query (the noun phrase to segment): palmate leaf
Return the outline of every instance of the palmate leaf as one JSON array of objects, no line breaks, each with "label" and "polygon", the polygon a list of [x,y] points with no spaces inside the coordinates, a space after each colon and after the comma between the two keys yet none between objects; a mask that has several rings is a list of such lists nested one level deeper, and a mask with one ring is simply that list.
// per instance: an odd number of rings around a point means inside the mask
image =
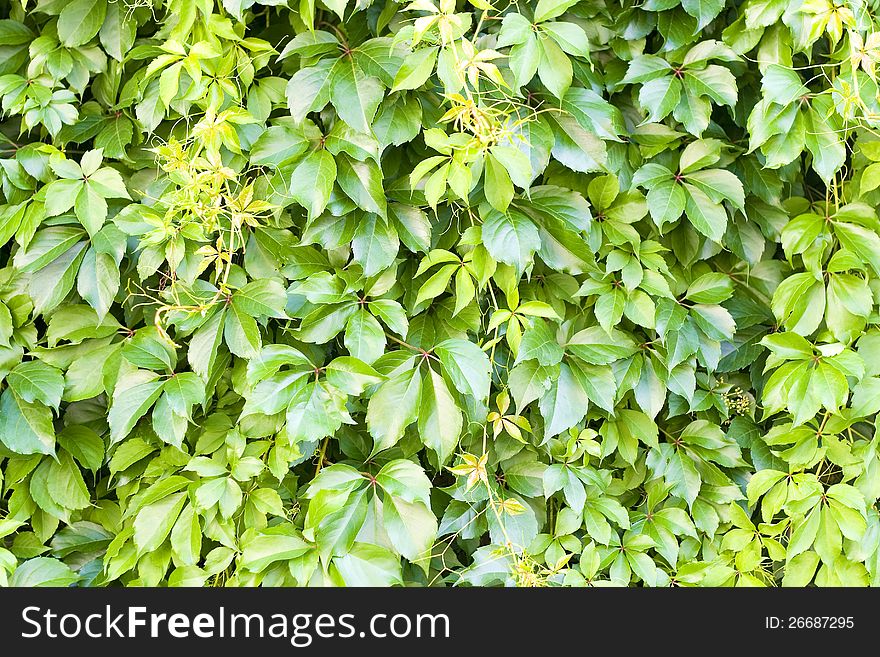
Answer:
[{"label": "palmate leaf", "polygon": [[533,3],[225,0],[220,5],[156,0],[150,10],[118,0],[43,1],[18,5],[0,23],[0,121],[5,139],[0,167],[0,586],[363,586],[482,585],[623,586],[864,586],[880,584],[876,512],[880,483],[875,437],[879,405],[880,149],[876,74],[879,37],[869,8],[764,0],[537,1]]}]

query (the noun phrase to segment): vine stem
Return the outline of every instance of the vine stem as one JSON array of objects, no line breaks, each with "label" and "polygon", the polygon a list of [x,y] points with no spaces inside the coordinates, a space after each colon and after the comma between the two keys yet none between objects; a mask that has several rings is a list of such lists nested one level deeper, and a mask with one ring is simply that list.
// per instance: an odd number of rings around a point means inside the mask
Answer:
[{"label": "vine stem", "polygon": [[319,452],[318,461],[315,472],[315,477],[317,477],[322,469],[326,454],[329,443],[330,436],[324,438]]}]

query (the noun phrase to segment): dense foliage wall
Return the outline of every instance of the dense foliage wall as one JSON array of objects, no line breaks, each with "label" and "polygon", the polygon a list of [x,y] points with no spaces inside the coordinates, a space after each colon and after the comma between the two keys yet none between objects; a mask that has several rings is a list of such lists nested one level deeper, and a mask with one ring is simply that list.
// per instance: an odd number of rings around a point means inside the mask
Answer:
[{"label": "dense foliage wall", "polygon": [[874,417],[880,408],[880,219],[880,138],[874,3],[857,0],[545,0],[509,4],[504,0],[264,0],[17,0],[0,2],[0,439],[0,584],[159,585],[563,584],[568,585],[869,585],[880,580],[880,470]]}]

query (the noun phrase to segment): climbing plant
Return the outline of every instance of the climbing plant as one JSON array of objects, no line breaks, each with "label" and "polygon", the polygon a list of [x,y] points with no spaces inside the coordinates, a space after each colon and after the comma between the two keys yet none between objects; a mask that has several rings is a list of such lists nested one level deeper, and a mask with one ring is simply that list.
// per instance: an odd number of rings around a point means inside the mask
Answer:
[{"label": "climbing plant", "polygon": [[880,455],[875,421],[880,407],[880,113],[877,0],[414,0],[1,0],[0,30],[0,585],[291,586],[423,585],[866,586],[880,583]]}]

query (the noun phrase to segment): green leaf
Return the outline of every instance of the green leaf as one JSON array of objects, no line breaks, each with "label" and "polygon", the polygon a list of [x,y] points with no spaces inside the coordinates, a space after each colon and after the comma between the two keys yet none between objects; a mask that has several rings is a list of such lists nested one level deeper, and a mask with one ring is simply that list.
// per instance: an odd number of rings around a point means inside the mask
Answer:
[{"label": "green leaf", "polygon": [[85,186],[81,180],[72,180],[62,179],[51,182],[46,188],[46,202],[45,209],[47,216],[54,216],[62,214],[73,208],[80,192]]},{"label": "green leaf", "polygon": [[685,211],[690,222],[699,232],[714,242],[720,242],[727,228],[727,214],[723,206],[712,201],[704,191],[693,185],[685,183],[684,188],[687,194],[685,206]]},{"label": "green leaf", "polygon": [[326,150],[319,150],[311,153],[302,160],[291,175],[290,193],[294,200],[308,210],[309,218],[314,218],[321,214],[329,201],[330,197],[337,174],[337,166],[333,157]]},{"label": "green leaf", "polygon": [[458,445],[463,425],[462,413],[457,406],[443,378],[429,366],[422,376],[420,410],[418,416],[418,433],[425,445],[436,452],[440,463],[447,462]]},{"label": "green leaf", "polygon": [[670,180],[661,182],[650,188],[647,194],[648,207],[652,218],[656,225],[662,228],[665,224],[676,222],[684,211],[688,198],[682,185]]},{"label": "green leaf", "polygon": [[650,112],[646,121],[653,122],[658,122],[667,116],[678,104],[681,97],[682,89],[681,81],[677,77],[670,76],[653,79],[644,83],[639,92],[639,103]]},{"label": "green leaf", "polygon": [[723,0],[682,0],[681,5],[686,12],[698,20],[696,30],[703,30],[720,13],[724,6]]},{"label": "green leaf", "polygon": [[58,38],[65,47],[74,47],[84,45],[97,35],[103,24],[107,10],[107,0],[74,0],[62,8],[58,21]]},{"label": "green leaf", "polygon": [[486,214],[482,228],[482,233],[484,244],[492,257],[501,262],[514,266],[520,271],[524,270],[532,261],[533,255],[541,245],[537,227],[524,215],[515,211],[504,213],[492,210]]},{"label": "green leaf", "polygon": [[700,475],[691,459],[682,449],[675,451],[671,458],[664,477],[672,486],[672,494],[686,501],[692,507],[702,486]]},{"label": "green leaf", "polygon": [[807,273],[801,273],[789,277],[778,286],[771,301],[771,307],[774,313],[783,323],[787,329],[802,335],[808,335],[815,331],[822,319],[825,311],[825,286],[820,282],[815,280],[814,275]]},{"label": "green leaf", "polygon": [[560,99],[564,97],[571,84],[573,71],[571,62],[564,52],[554,40],[545,34],[539,34],[540,56],[537,72],[540,79],[550,93]]},{"label": "green leaf", "polygon": [[640,55],[630,62],[625,76],[622,81],[628,84],[645,82],[672,74],[673,68],[667,61],[656,55]]},{"label": "green leaf", "polygon": [[539,407],[545,422],[545,432],[548,437],[554,436],[574,426],[583,419],[588,407],[588,396],[567,364],[563,363],[560,368],[560,373],[558,378],[540,400]]},{"label": "green leaf", "polygon": [[59,452],[57,461],[51,463],[47,481],[49,494],[62,507],[73,510],[84,509],[90,505],[90,494],[82,475],[72,456],[66,452]]},{"label": "green leaf", "polygon": [[531,326],[523,335],[517,354],[516,363],[531,359],[535,359],[542,365],[548,366],[557,364],[563,359],[564,351],[557,341],[554,329],[548,322],[537,320]]},{"label": "green leaf", "polygon": [[40,361],[33,361],[20,364],[9,373],[7,380],[10,387],[22,401],[29,403],[36,402],[58,409],[64,389],[64,378],[60,370]]},{"label": "green leaf", "polygon": [[109,464],[110,473],[115,473],[123,471],[155,451],[156,447],[148,444],[140,438],[134,437],[125,441],[118,446],[113,454]]},{"label": "green leaf", "polygon": [[125,375],[118,381],[114,390],[113,399],[108,415],[112,442],[118,442],[124,439],[132,430],[137,422],[152,406],[158,398],[162,391],[163,383],[159,378],[158,374],[144,370],[137,370]]},{"label": "green leaf", "polygon": [[192,505],[186,505],[175,523],[170,535],[172,551],[176,559],[186,565],[196,565],[201,558],[202,532],[198,516]]},{"label": "green leaf", "polygon": [[[137,24],[133,17],[129,16],[122,0],[116,0],[106,2],[106,15],[99,33],[100,41],[106,52],[116,60],[121,62],[132,46],[136,37]],[[105,146],[105,152],[114,152]],[[132,126],[129,120],[128,125]]]},{"label": "green leaf", "polygon": [[334,560],[334,566],[346,586],[380,586],[385,587],[397,584],[401,581],[401,576],[399,558],[386,548],[376,545],[356,542],[348,553]]},{"label": "green leaf", "polygon": [[577,2],[577,0],[539,0],[535,9],[534,21],[538,23],[558,17]]},{"label": "green leaf", "polygon": [[368,312],[361,307],[349,318],[346,327],[344,342],[347,349],[352,356],[368,364],[372,363],[381,356],[385,349],[386,341],[384,332],[378,321]]},{"label": "green leaf", "polygon": [[368,430],[374,441],[372,454],[388,449],[400,441],[406,428],[418,418],[421,395],[422,378],[418,370],[405,370],[382,384],[371,397],[368,404],[366,419]]},{"label": "green leaf", "polygon": [[277,168],[296,159],[307,150],[309,143],[304,134],[291,126],[286,125],[271,126],[262,134],[252,146],[250,154],[250,161],[256,165],[265,165]]},{"label": "green leaf", "polygon": [[761,343],[766,346],[776,355],[786,359],[804,360],[810,358],[813,354],[812,344],[798,334],[791,332],[783,332],[766,336],[762,338]]},{"label": "green leaf", "polygon": [[816,539],[818,533],[820,522],[820,513],[821,509],[817,507],[810,512],[803,521],[794,526],[794,530],[789,541],[787,548],[787,559],[793,559],[810,548]]},{"label": "green leaf", "polygon": [[832,105],[827,99],[817,98],[810,109],[804,114],[805,120],[805,145],[813,158],[812,166],[827,185],[846,162],[846,150],[845,141],[839,135],[843,127],[842,122],[829,118],[833,110]]},{"label": "green leaf", "polygon": [[203,380],[207,380],[211,375],[222,339],[225,316],[225,311],[215,312],[215,313],[195,331],[190,341],[187,357],[188,361],[194,372],[198,374]]},{"label": "green leaf", "polygon": [[[492,157],[490,158],[493,167],[499,163],[504,167],[508,174],[511,181],[519,187],[524,188],[528,188],[534,176],[528,156],[521,150],[513,146],[495,145],[491,150]],[[490,179],[487,176],[487,185]]]},{"label": "green leaf", "polygon": [[708,96],[716,104],[732,107],[736,104],[738,95],[735,77],[727,68],[715,65],[710,65],[703,69],[696,68],[688,70],[684,80],[685,87],[692,96]]},{"label": "green leaf", "polygon": [[424,572],[428,572],[431,556],[431,550],[438,531],[437,519],[427,506],[421,503],[411,503],[392,497],[386,497],[383,503],[383,521],[391,543],[398,552],[412,562],[422,568]]},{"label": "green leaf", "polygon": [[255,320],[234,304],[231,304],[226,312],[223,331],[224,339],[231,353],[242,358],[252,358],[259,352],[261,345],[261,339],[259,329]]},{"label": "green leaf", "polygon": [[366,75],[355,65],[352,57],[348,55],[339,58],[330,73],[330,100],[342,120],[358,132],[369,133],[372,122],[383,96],[382,84],[376,78]]},{"label": "green leaf", "polygon": [[599,326],[595,326],[580,331],[570,338],[565,348],[579,358],[591,364],[598,365],[605,365],[620,359],[629,357],[637,352],[638,348],[634,341],[626,334],[616,329],[607,332]]},{"label": "green leaf", "polygon": [[[537,36],[530,33],[526,37],[511,48],[509,56],[509,64],[517,86],[523,86],[529,83],[537,72],[542,56],[542,52]],[[511,17],[516,14],[507,14]]]},{"label": "green leaf", "polygon": [[103,225],[107,215],[107,204],[103,197],[94,188],[90,183],[85,183],[82,187],[77,195],[75,203],[75,212],[77,217],[92,237]]},{"label": "green leaf", "polygon": [[400,304],[395,301],[387,299],[380,299],[368,302],[368,310],[375,316],[381,319],[383,323],[387,326],[394,332],[404,337],[408,331],[408,321],[406,312]]},{"label": "green leaf", "polygon": [[586,393],[589,400],[609,412],[613,412],[617,386],[611,367],[592,365],[579,361],[572,361],[570,365],[572,372]]},{"label": "green leaf", "polygon": [[180,492],[144,506],[138,511],[133,524],[134,531],[133,538],[140,554],[151,552],[159,548],[170,533],[187,500],[186,492]]},{"label": "green leaf", "polygon": [[[361,489],[355,492],[345,500],[343,506],[331,512],[322,518],[315,533],[321,554],[325,560],[332,556],[344,555],[350,551],[357,535],[364,523],[368,508],[366,490]],[[321,501],[319,493],[311,504],[315,506],[319,505]],[[323,491],[327,496],[336,497],[336,491]]]},{"label": "green leaf", "polygon": [[291,77],[287,85],[286,92],[287,103],[293,118],[297,123],[301,123],[309,112],[317,112],[322,110],[330,100],[330,88],[332,80],[333,60],[322,60],[313,66],[301,68]]},{"label": "green leaf", "polygon": [[696,303],[709,304],[716,304],[726,300],[733,294],[733,283],[730,277],[720,273],[711,272],[701,276],[693,281],[688,287],[685,297],[690,300]]},{"label": "green leaf", "polygon": [[788,561],[786,565],[782,585],[788,587],[806,587],[813,579],[817,567],[819,563],[819,555],[814,552],[804,552],[797,555]]},{"label": "green leaf", "polygon": [[390,495],[412,503],[418,501],[428,506],[431,483],[424,471],[420,466],[406,459],[396,459],[385,464],[376,476],[377,483]]},{"label": "green leaf", "polygon": [[864,262],[870,265],[874,272],[880,275],[880,243],[880,237],[875,232],[863,227],[852,223],[834,221],[833,226],[835,234],[843,245],[858,256]]},{"label": "green leaf", "polygon": [[399,250],[399,239],[396,231],[390,222],[376,214],[367,214],[359,220],[352,241],[352,249],[355,260],[361,264],[365,276],[373,276],[389,268],[394,262]]},{"label": "green leaf", "polygon": [[594,308],[594,312],[599,323],[606,331],[611,331],[613,327],[617,325],[622,318],[627,298],[625,292],[620,289],[614,289],[609,293],[601,295],[597,300]]},{"label": "green leaf", "polygon": [[449,339],[436,345],[434,351],[439,358],[445,372],[457,390],[463,394],[469,395],[478,400],[485,400],[489,393],[491,365],[488,356],[476,345],[468,341],[459,339]]},{"label": "green leaf", "polygon": [[270,565],[278,561],[286,561],[301,556],[313,548],[304,541],[292,525],[288,524],[282,524],[264,530],[245,544],[241,557],[241,564],[243,568],[253,572],[260,572],[264,570]]},{"label": "green leaf", "polygon": [[232,297],[232,304],[236,309],[253,317],[270,317],[283,319],[287,317],[284,309],[287,301],[287,294],[283,287],[275,280],[261,279],[249,283],[234,293]]},{"label": "green leaf", "polygon": [[608,156],[605,144],[596,134],[583,128],[574,117],[562,114],[553,116],[550,120],[555,140],[551,152],[552,156],[565,166],[577,172],[588,173],[605,169],[607,162]]},{"label": "green leaf", "polygon": [[587,58],[590,51],[588,38],[584,30],[578,25],[574,23],[562,22],[549,22],[542,25],[542,30],[552,38],[567,55],[577,56]]},{"label": "green leaf", "polygon": [[804,86],[800,77],[796,70],[776,63],[770,63],[763,72],[762,90],[768,99],[780,105],[787,105],[810,91]]},{"label": "green leaf", "polygon": [[337,182],[343,190],[355,203],[359,207],[368,212],[375,213],[383,218],[387,217],[387,204],[382,184],[382,172],[378,165],[371,160],[360,162],[346,156],[342,156],[337,160],[338,172]]},{"label": "green leaf", "polygon": [[381,104],[372,125],[373,132],[379,141],[381,149],[391,144],[400,146],[415,138],[420,131],[421,127],[422,110],[418,102],[413,98],[408,97],[404,99],[388,97]]},{"label": "green leaf", "polygon": [[508,380],[511,392],[516,402],[517,413],[520,413],[527,404],[540,398],[546,390],[550,388],[553,371],[550,367],[541,366],[537,361],[525,361],[512,368]]},{"label": "green leaf", "polygon": [[744,202],[744,193],[742,184],[736,176],[730,172],[720,169],[708,169],[691,173],[686,176],[686,180],[693,186],[698,188],[716,203],[720,203],[725,199],[731,201],[737,208],[743,208]]},{"label": "green leaf", "polygon": [[17,567],[10,580],[10,586],[26,588],[37,587],[67,587],[81,579],[64,563],[56,559],[47,557],[36,557],[26,561]]},{"label": "green leaf", "polygon": [[152,328],[144,328],[137,332],[123,347],[122,354],[129,362],[141,368],[155,370],[173,370],[176,364],[176,353],[169,341]]},{"label": "green leaf", "polygon": [[44,454],[53,455],[55,451],[55,433],[50,409],[42,404],[28,402],[19,397],[11,388],[7,388],[0,396],[0,440],[6,448],[17,454]]},{"label": "green leaf", "polygon": [[503,214],[507,209],[514,195],[514,191],[510,176],[507,170],[502,163],[498,161],[494,155],[489,155],[486,159],[486,165],[484,183],[484,192],[487,199],[494,209]]},{"label": "green leaf", "polygon": [[674,175],[670,169],[662,165],[654,163],[648,163],[640,167],[633,176],[632,184],[647,188],[649,190],[661,183],[666,182],[673,182]]},{"label": "green leaf", "polygon": [[95,309],[99,320],[103,320],[107,315],[120,287],[120,273],[119,268],[112,255],[97,252],[93,247],[85,252],[77,278],[77,290],[81,297]]},{"label": "green leaf", "polygon": [[296,392],[285,415],[286,425],[286,433],[292,442],[314,442],[334,434],[344,422],[351,422],[345,407],[345,396],[332,389],[324,382],[319,381],[304,386]]},{"label": "green leaf", "polygon": [[330,362],[326,368],[327,381],[335,387],[349,394],[358,395],[368,386],[381,381],[382,377],[377,371],[365,363],[353,357],[341,356]]},{"label": "green leaf", "polygon": [[407,56],[395,77],[391,92],[407,89],[416,89],[426,82],[434,69],[438,51],[438,47],[428,47],[419,49]]},{"label": "green leaf", "polygon": [[71,454],[84,467],[94,472],[100,469],[104,461],[104,442],[98,434],[84,425],[70,425],[60,431],[57,436],[58,444]]}]

